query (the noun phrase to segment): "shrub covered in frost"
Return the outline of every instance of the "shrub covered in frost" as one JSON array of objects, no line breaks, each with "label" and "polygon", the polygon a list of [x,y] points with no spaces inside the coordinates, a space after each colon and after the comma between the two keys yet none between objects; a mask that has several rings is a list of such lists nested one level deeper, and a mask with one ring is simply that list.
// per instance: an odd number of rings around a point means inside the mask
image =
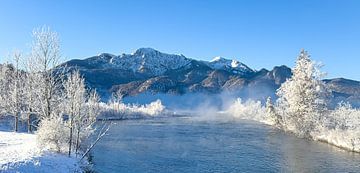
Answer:
[{"label": "shrub covered in frost", "polygon": [[263,122],[265,119],[264,115],[266,114],[264,107],[263,108],[260,101],[247,100],[249,101],[244,102],[239,98],[228,108],[227,113],[237,118],[248,119],[252,120],[261,121]]},{"label": "shrub covered in frost", "polygon": [[46,118],[41,121],[39,125],[39,127],[36,133],[37,135],[37,141],[40,147],[43,148],[56,151],[56,152],[60,152],[64,150],[67,145],[69,140],[68,136],[69,132],[69,128],[67,128],[65,122],[61,119],[63,118],[55,117],[49,117],[51,118]]},{"label": "shrub covered in frost", "polygon": [[320,123],[319,130],[313,133],[313,136],[315,139],[325,141],[341,147],[360,152],[360,110],[354,108],[348,103],[340,103],[336,109],[329,112],[329,114],[325,115],[323,121]]},{"label": "shrub covered in frost", "polygon": [[119,102],[113,102],[106,104],[104,103],[100,104],[101,110],[101,117],[104,118],[113,118],[118,119],[129,118],[150,117],[158,116],[164,113],[165,109],[165,107],[159,99],[155,101],[145,105],[131,104],[126,104]]}]

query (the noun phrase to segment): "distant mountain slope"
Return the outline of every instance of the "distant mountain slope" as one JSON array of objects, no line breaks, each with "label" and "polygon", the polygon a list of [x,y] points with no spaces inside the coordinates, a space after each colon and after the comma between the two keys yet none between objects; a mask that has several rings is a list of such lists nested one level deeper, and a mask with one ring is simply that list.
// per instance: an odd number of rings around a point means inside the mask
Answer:
[{"label": "distant mountain slope", "polygon": [[[111,54],[105,53],[82,60],[77,59],[71,60],[63,64],[71,69],[79,69],[82,74],[85,78],[88,85],[97,89],[102,92],[103,96],[108,97],[113,90],[118,89],[122,89],[125,95],[135,95],[142,92],[169,92],[179,94],[187,92],[196,92],[201,90],[206,91],[217,92],[228,79],[235,76],[240,77],[247,77],[255,74],[256,72],[245,65],[235,60],[229,60],[222,58],[215,59],[209,62],[205,61],[200,61],[188,58],[182,55],[175,55],[163,53],[150,48],[141,48],[130,54],[124,54],[117,56]],[[221,76],[222,73],[222,81],[216,79]],[[215,85],[215,81],[220,83]],[[163,82],[167,82],[165,85]]]},{"label": "distant mountain slope", "polygon": [[[274,96],[275,91],[285,80],[291,76],[291,69],[285,66],[279,66],[275,67],[271,70],[262,69],[258,71],[252,69],[246,65],[236,60],[231,60],[221,57],[217,57],[210,61],[202,61],[188,58],[182,55],[176,55],[163,53],[151,48],[141,48],[130,54],[123,54],[119,56],[106,53],[96,56],[81,60],[75,59],[62,64],[61,66],[66,66],[70,69],[79,69],[81,73],[85,78],[88,86],[97,89],[105,100],[111,96],[111,93],[119,90],[124,96],[133,96],[142,93],[163,93],[180,94],[200,92],[207,93],[219,93],[223,91],[233,91],[249,97],[254,97],[263,99],[269,96]],[[360,87],[360,82],[344,79],[330,79],[324,80],[333,91],[334,100],[347,100],[359,105]]]},{"label": "distant mountain slope", "polygon": [[333,94],[334,99],[334,103],[337,103],[343,101],[347,101],[351,103],[352,103],[353,106],[360,107],[360,82],[358,81],[351,80],[342,78],[336,78],[334,79],[330,79],[324,80],[324,81],[332,92]]}]

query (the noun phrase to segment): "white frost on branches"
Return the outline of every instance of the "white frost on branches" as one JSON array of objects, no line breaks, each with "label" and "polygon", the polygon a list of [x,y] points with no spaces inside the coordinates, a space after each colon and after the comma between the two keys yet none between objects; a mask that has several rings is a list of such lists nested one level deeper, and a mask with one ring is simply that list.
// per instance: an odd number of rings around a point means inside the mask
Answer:
[{"label": "white frost on branches", "polygon": [[164,113],[165,109],[165,107],[160,100],[156,100],[156,101],[144,105],[132,104],[125,104],[121,102],[117,102],[103,103],[100,104],[101,114],[101,118],[106,119],[121,119],[134,118],[149,117],[153,117],[158,116]]},{"label": "white frost on branches", "polygon": [[310,137],[310,133],[315,129],[317,124],[321,118],[321,114],[325,111],[326,105],[326,100],[325,96],[327,95],[325,86],[321,80],[321,76],[319,72],[319,68],[310,58],[306,51],[302,50],[296,62],[296,64],[292,71],[293,74],[292,77],[282,84],[280,88],[278,89],[277,94],[279,97],[277,104],[278,109],[282,109],[279,112],[284,124],[281,125],[286,129],[293,132],[300,136],[306,137]]},{"label": "white frost on branches", "polygon": [[241,102],[243,101],[239,98],[228,108],[229,109],[225,112],[232,115],[237,118],[254,120],[262,122],[266,121],[265,117],[263,116],[266,114],[266,110],[262,106],[260,101],[257,101],[249,100],[245,102]]},{"label": "white frost on branches", "polygon": [[277,92],[278,97],[276,104],[272,104],[271,99],[268,98],[264,107],[258,102],[249,100],[244,103],[239,99],[231,105],[227,112],[235,117],[249,119],[258,121],[273,125],[279,128],[293,133],[299,136],[325,142],[353,151],[360,152],[360,110],[353,108],[349,103],[340,103],[336,109],[332,110],[327,108],[327,102],[329,98],[329,91],[321,79],[323,75],[319,70],[319,66],[310,59],[306,51],[301,51],[300,55],[297,60],[295,66],[292,70],[293,74],[291,78],[281,85]]}]

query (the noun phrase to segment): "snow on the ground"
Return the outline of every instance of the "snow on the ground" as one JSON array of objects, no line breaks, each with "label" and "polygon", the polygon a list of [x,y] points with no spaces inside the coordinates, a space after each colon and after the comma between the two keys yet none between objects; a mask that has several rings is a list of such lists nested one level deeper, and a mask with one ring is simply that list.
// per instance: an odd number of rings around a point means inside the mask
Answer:
[{"label": "snow on the ground", "polygon": [[0,172],[9,172],[34,173],[32,172],[41,173],[49,173],[47,172],[56,173],[81,172],[81,169],[76,158],[72,157],[70,158],[65,155],[51,152],[43,151],[37,146],[36,141],[36,135],[32,134],[21,133],[7,132],[0,131]]}]

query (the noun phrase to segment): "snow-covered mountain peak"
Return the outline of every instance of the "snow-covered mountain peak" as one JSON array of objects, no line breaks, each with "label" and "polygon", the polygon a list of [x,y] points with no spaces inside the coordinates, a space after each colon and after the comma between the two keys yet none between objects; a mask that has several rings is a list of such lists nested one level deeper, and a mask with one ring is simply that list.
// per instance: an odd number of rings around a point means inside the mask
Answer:
[{"label": "snow-covered mountain peak", "polygon": [[214,67],[215,66],[219,68],[228,67],[236,68],[240,66],[242,63],[238,62],[240,61],[235,60],[231,60],[224,58],[220,56],[216,56],[218,57],[214,57],[211,61],[209,61],[211,65],[212,63]]},{"label": "snow-covered mountain peak", "polygon": [[158,51],[152,48],[140,48],[138,49],[133,53],[131,55],[139,56],[152,55],[160,54],[161,52]]},{"label": "snow-covered mountain peak", "polygon": [[160,75],[169,70],[177,69],[189,64],[191,60],[182,55],[166,54],[151,48],[138,48],[134,53],[130,54],[122,54],[119,56],[111,55],[113,54],[103,53],[98,55],[97,58],[93,58],[91,63],[99,63],[99,65],[105,68],[117,68],[120,70],[127,70],[152,76]]},{"label": "snow-covered mountain peak", "polygon": [[212,60],[208,61],[212,63],[213,62],[226,61],[226,59],[220,56],[216,56],[218,57],[214,57]]},{"label": "snow-covered mountain peak", "polygon": [[102,53],[97,56],[103,59],[111,59],[116,57],[117,56],[109,53]]},{"label": "snow-covered mountain peak", "polygon": [[[124,53],[118,56],[111,54],[107,53],[103,53],[93,57],[84,60],[89,67],[93,67],[106,69],[131,71],[136,74],[140,73],[141,75],[150,76],[157,76],[161,75],[170,70],[173,70],[188,66],[195,60],[188,58],[182,55],[163,53],[159,51],[152,48],[138,48],[134,53],[128,54]],[[213,69],[220,70],[225,70],[229,72],[237,74],[245,75],[255,72],[244,64],[236,60],[232,60],[224,58],[219,56],[210,61],[200,61],[209,67]]]},{"label": "snow-covered mountain peak", "polygon": [[215,69],[221,69],[231,71],[235,73],[244,73],[253,72],[255,71],[248,67],[244,64],[236,60],[233,60],[227,59],[219,56],[214,58],[210,61],[208,62],[209,66]]}]

